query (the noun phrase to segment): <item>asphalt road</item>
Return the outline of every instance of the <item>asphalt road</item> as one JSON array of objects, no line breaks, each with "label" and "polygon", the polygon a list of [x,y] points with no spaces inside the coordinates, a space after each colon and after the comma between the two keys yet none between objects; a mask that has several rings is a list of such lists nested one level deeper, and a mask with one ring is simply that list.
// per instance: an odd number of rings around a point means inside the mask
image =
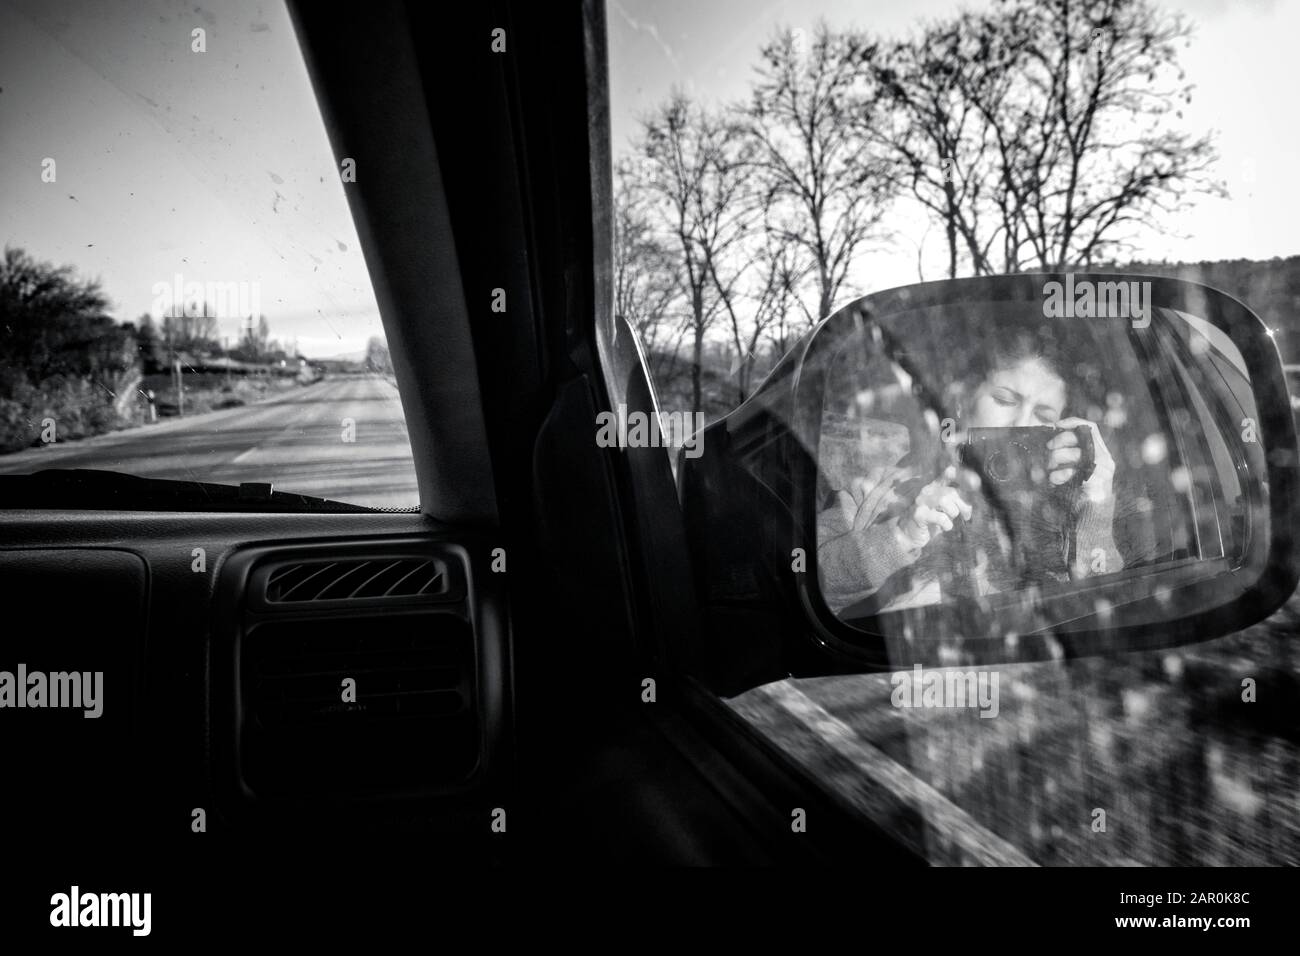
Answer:
[{"label": "asphalt road", "polygon": [[[300,388],[263,402],[129,429],[91,438],[28,449],[0,457],[0,474],[28,473],[44,468],[90,468],[118,471],[139,476],[237,484],[244,481],[271,482],[275,490],[306,494],[374,507],[411,507],[419,504],[416,478],[398,390],[380,376],[340,376]],[[354,441],[345,441],[345,422],[349,418],[354,424]]]}]

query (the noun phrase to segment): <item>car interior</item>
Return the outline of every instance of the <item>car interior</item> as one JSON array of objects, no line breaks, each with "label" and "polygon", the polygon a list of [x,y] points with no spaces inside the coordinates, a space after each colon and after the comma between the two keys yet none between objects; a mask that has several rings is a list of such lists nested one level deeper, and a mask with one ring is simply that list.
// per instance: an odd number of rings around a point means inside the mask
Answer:
[{"label": "car interior", "polygon": [[[595,208],[607,201],[591,175],[601,161],[602,88],[585,71],[603,60],[601,6],[504,2],[452,7],[382,1],[364,5],[295,3],[291,10],[336,155],[355,158],[359,174],[347,193],[390,343],[419,482],[419,513],[364,508],[300,510],[270,493],[215,501],[200,489],[180,506],[128,487],[64,487],[59,507],[14,507],[0,514],[0,585],[7,603],[31,613],[5,636],[6,657],[53,670],[84,659],[104,674],[106,715],[76,741],[85,759],[64,760],[65,724],[28,724],[14,755],[41,785],[5,795],[34,844],[45,843],[69,815],[113,822],[67,835],[65,850],[88,874],[111,868],[104,848],[130,843],[141,861],[229,851],[256,869],[267,845],[431,848],[446,865],[538,864],[557,858],[661,865],[826,860],[850,846],[892,859],[919,861],[816,789],[714,698],[673,682],[670,656],[696,628],[692,577],[669,553],[685,540],[670,461],[660,449],[633,449],[614,459],[590,441],[596,407],[652,408],[653,391],[626,330],[600,355],[592,307],[608,278]],[[824,822],[812,840],[790,834],[789,806],[816,807]],[[335,690],[350,675],[375,694],[350,707]],[[509,56],[490,51],[492,30],[506,30]],[[505,313],[488,308],[497,290],[505,290]],[[621,391],[609,395],[601,364]]]},{"label": "car interior", "polygon": [[[1296,590],[1300,465],[1280,361],[1249,309],[1218,293],[1204,313],[1184,302],[1190,283],[1161,283],[1149,334],[1082,334],[1079,401],[1125,469],[1115,540],[1124,563],[1086,579],[968,604],[888,610],[870,602],[831,610],[818,583],[816,508],[880,457],[896,460],[929,441],[947,414],[941,382],[952,379],[954,303],[975,289],[1040,308],[1041,276],[1001,276],[918,285],[913,296],[871,295],[819,322],[733,412],[707,426],[699,460],[642,444],[610,450],[592,439],[600,414],[616,409],[658,415],[657,394],[637,332],[612,307],[613,194],[605,3],[502,0],[452,6],[397,0],[353,4],[289,0],[289,10],[336,161],[352,160],[357,174],[344,190],[382,318],[418,481],[419,509],[350,505],[259,483],[178,482],[84,471],[0,478],[0,599],[15,612],[0,643],[3,667],[101,673],[102,718],[14,710],[0,751],[25,781],[2,795],[14,855],[57,856],[86,883],[219,871],[271,901],[276,887],[312,873],[340,885],[393,879],[396,861],[449,880],[475,867],[801,866],[868,862],[880,874],[926,867],[928,840],[979,862],[1026,864],[1009,840],[991,840],[935,788],[877,756],[907,749],[902,716],[886,708],[879,750],[848,747],[845,726],[802,701],[799,680],[882,674],[914,664],[1057,662],[1191,644],[1257,624]],[[728,699],[758,688],[831,741],[822,777]],[[1262,438],[1237,440],[1248,420]]]}]

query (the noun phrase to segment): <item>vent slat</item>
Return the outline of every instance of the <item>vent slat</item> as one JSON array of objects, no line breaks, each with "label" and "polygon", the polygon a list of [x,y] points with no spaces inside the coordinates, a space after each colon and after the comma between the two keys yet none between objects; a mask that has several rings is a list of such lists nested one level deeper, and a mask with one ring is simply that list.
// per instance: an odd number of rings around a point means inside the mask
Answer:
[{"label": "vent slat", "polygon": [[271,604],[307,603],[317,601],[342,601],[390,598],[418,598],[446,593],[446,570],[440,561],[425,558],[411,557],[304,562],[281,565],[271,569],[266,576],[264,599]]},{"label": "vent slat", "polygon": [[412,592],[402,590],[407,580],[420,571],[423,565],[416,565],[401,578],[391,586],[388,592],[389,595],[408,594]]},{"label": "vent slat", "polygon": [[314,573],[309,573],[303,578],[294,583],[288,590],[281,593],[279,597],[280,601],[290,600],[293,593],[303,587],[313,579],[327,572],[336,566],[333,562],[324,565]]},{"label": "vent slat", "polygon": [[352,593],[349,597],[354,597],[363,596],[363,593],[370,584],[385,574],[393,568],[401,564],[400,560],[389,563],[363,581]]},{"label": "vent slat", "polygon": [[332,581],[321,589],[316,596],[315,600],[330,600],[345,599],[351,596],[349,581],[358,577],[366,572],[369,562],[358,562],[353,564],[334,577]]},{"label": "vent slat", "polygon": [[274,586],[281,583],[285,577],[302,571],[304,566],[296,565],[290,565],[273,569],[268,578],[268,585]]}]

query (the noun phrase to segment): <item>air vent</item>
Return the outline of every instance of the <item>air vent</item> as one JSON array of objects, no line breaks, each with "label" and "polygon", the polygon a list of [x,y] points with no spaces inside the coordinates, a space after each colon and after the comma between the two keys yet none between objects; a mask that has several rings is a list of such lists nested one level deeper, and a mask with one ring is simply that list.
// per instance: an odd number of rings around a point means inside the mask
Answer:
[{"label": "air vent", "polygon": [[296,605],[319,602],[404,598],[431,598],[448,593],[448,572],[444,562],[431,558],[397,557],[383,558],[308,561],[275,565],[266,570],[264,595],[267,604]]},{"label": "air vent", "polygon": [[[344,792],[414,788],[458,781],[472,772],[478,756],[478,728],[474,695],[474,648],[470,625],[450,612],[267,622],[256,625],[243,636],[241,653],[242,759],[244,778],[253,791],[265,794]],[[369,562],[376,573],[383,562]]]}]

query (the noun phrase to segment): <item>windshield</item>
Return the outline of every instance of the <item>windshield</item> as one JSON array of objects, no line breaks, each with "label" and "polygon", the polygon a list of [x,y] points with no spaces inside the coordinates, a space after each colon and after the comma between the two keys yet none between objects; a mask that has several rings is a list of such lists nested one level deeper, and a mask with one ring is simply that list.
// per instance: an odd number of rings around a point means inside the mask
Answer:
[{"label": "windshield", "polygon": [[94,469],[157,479],[270,485],[276,490],[372,507],[411,508],[419,504],[409,440],[379,312],[345,195],[360,174],[350,158],[333,156],[285,5],[235,0],[210,7],[161,0],[113,6],[73,0],[17,0],[0,3],[0,167],[13,173],[0,178],[0,475],[23,475],[49,469]]}]

